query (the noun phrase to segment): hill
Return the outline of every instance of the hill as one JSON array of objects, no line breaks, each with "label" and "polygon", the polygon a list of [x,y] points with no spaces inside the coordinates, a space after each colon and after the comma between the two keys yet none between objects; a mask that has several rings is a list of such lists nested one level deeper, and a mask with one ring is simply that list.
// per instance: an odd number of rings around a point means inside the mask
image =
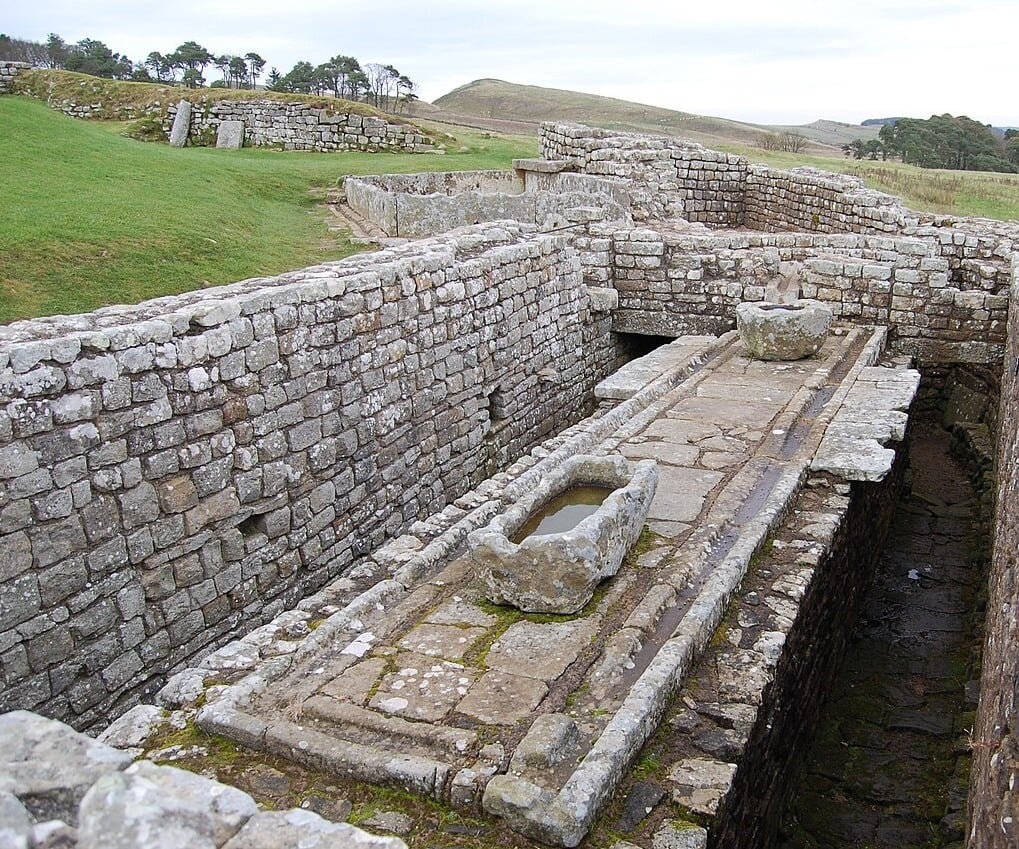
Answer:
[{"label": "hill", "polygon": [[535,128],[539,122],[549,120],[569,120],[617,130],[656,133],[691,139],[709,145],[725,143],[753,145],[762,132],[797,132],[821,148],[838,147],[855,139],[876,137],[877,130],[825,120],[802,126],[769,126],[695,114],[574,91],[518,84],[492,79],[480,79],[462,86],[437,99],[428,108],[422,104],[420,116],[457,123],[470,123],[499,131],[499,123],[511,122],[521,128]]}]

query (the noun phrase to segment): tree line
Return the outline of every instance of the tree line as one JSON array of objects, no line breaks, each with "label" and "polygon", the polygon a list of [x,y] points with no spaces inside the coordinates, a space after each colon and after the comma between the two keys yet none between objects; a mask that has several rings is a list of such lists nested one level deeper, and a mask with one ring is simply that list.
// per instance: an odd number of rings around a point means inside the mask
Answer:
[{"label": "tree line", "polygon": [[[182,85],[192,89],[206,87],[206,71],[211,67],[219,71],[221,78],[210,82],[209,88],[255,89],[266,65],[266,60],[253,51],[240,56],[214,53],[195,41],[187,41],[168,54],[152,51],[142,62],[134,62],[125,55],[115,52],[101,41],[88,37],[70,45],[55,33],[50,33],[45,42],[35,42],[0,34],[0,60],[21,61],[37,67],[69,70],[105,78]],[[370,63],[362,64],[352,56],[338,55],[318,65],[302,60],[284,75],[273,66],[266,77],[265,88],[274,91],[323,95],[367,102],[382,110],[397,111],[416,99],[414,82],[390,64]]]},{"label": "tree line", "polygon": [[905,163],[928,168],[1016,173],[1019,169],[1019,131],[1012,129],[1006,131],[1003,138],[998,136],[989,125],[984,125],[967,117],[946,114],[926,119],[902,118],[882,125],[877,139],[856,140],[842,146],[845,155],[858,159],[884,160],[898,159]]}]

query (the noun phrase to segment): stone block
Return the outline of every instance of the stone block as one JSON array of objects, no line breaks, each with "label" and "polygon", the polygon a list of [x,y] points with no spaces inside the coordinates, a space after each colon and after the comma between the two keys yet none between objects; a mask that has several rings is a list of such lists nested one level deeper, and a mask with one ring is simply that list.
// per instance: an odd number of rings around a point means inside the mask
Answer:
[{"label": "stone block", "polygon": [[243,146],[244,138],[244,122],[239,120],[225,120],[220,122],[217,132],[217,137],[216,148],[236,150]]}]

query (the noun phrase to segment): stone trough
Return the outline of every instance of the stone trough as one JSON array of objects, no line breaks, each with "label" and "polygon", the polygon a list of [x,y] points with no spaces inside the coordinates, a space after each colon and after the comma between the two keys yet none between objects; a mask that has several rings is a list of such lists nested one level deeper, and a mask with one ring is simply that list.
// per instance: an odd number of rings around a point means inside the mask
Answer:
[{"label": "stone trough", "polygon": [[[590,601],[598,584],[618,571],[624,557],[639,536],[655,493],[658,477],[655,460],[644,460],[631,467],[622,456],[598,457],[578,455],[567,460],[536,487],[480,531],[473,532],[468,538],[473,560],[491,602],[508,604],[530,613],[574,614]],[[545,534],[533,533],[518,543],[513,541],[532,516],[557,497],[580,485],[596,485],[611,490],[599,507],[573,527],[558,533]]]},{"label": "stone trough", "polygon": [[737,328],[741,339],[754,359],[774,361],[797,360],[813,355],[820,350],[828,336],[832,325],[832,310],[821,302],[809,299],[799,299],[787,304],[744,302],[736,307]]}]

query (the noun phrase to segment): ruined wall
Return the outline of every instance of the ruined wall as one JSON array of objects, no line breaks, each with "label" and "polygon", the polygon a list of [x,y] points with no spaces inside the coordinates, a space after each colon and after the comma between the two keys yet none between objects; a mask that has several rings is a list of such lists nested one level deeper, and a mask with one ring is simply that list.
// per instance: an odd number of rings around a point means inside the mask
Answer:
[{"label": "ruined wall", "polygon": [[[1019,839],[1019,654],[1019,563],[1016,556],[1019,549],[1019,423],[1019,312],[1013,310],[1009,317],[1009,333],[1002,374],[999,442],[997,456],[997,496],[994,539],[985,629],[986,637],[977,721],[972,734],[973,761],[968,808],[967,846],[991,849],[1013,847]],[[1012,298],[1019,298],[1019,255],[1012,255]]]},{"label": "ruined wall", "polygon": [[[416,238],[447,232],[455,228],[483,222],[509,219],[552,229],[570,222],[604,218],[629,223],[629,196],[615,183],[582,175],[562,174],[545,175],[539,189],[534,182],[525,190],[526,182],[514,170],[350,177],[343,181],[349,207],[392,236]],[[588,207],[596,212],[578,216],[570,211]]]},{"label": "ruined wall", "polygon": [[7,61],[0,61],[0,95],[9,93],[12,89],[15,78],[23,71],[32,67],[26,63]]},{"label": "ruined wall", "polygon": [[0,609],[0,709],[32,708],[82,727],[94,725],[161,683],[166,673],[235,634],[251,629],[358,563],[360,558],[412,521],[436,512],[491,472],[493,457],[503,461],[577,419],[613,358],[607,317],[592,315],[575,253],[564,239],[507,224],[282,275],[80,316],[20,322],[0,329]]},{"label": "ruined wall", "polygon": [[[214,143],[220,122],[226,120],[244,121],[244,141],[251,146],[324,152],[358,150],[371,152],[384,151],[426,152],[433,149],[430,139],[408,125],[384,119],[380,116],[330,110],[299,101],[289,102],[268,99],[250,100],[223,100],[211,102],[205,96],[194,104],[188,140],[193,144]],[[178,107],[174,103],[165,112],[164,127],[168,137]]]},{"label": "ruined wall", "polygon": [[742,224],[749,228],[771,231],[843,232],[896,234],[917,223],[917,215],[906,209],[897,198],[867,189],[861,179],[808,168],[798,168],[786,171],[754,164],[748,171]]},{"label": "ruined wall", "polygon": [[744,227],[768,231],[898,233],[917,224],[919,216],[905,208],[898,199],[866,188],[860,179],[804,167],[786,171],[750,163],[743,157],[709,150],[693,142],[665,137],[594,129],[580,125],[544,123],[540,131],[543,155],[550,160],[564,160],[583,173],[615,176],[631,181],[637,220],[660,220],[674,217],[715,226]]},{"label": "ruined wall", "polygon": [[893,346],[928,361],[993,362],[999,360],[1004,346],[1008,298],[1008,263],[998,255],[1000,245],[993,236],[983,241],[961,230],[932,227],[915,237],[894,238],[861,235],[763,234],[690,235],[643,229],[605,230],[601,235],[611,239],[612,276],[621,301],[613,319],[616,331],[665,335],[688,333],[719,333],[734,326],[735,307],[740,301],[763,301],[768,286],[790,275],[797,280],[803,296],[827,303],[838,320],[890,326]]},{"label": "ruined wall", "polygon": [[663,137],[607,131],[574,124],[542,123],[539,134],[542,153],[549,160],[566,160],[584,174],[626,179],[631,182],[632,213],[636,220],[654,220],[678,216],[690,221],[725,226],[738,226],[742,220],[745,188],[749,165],[744,158],[707,149],[697,144]]}]

